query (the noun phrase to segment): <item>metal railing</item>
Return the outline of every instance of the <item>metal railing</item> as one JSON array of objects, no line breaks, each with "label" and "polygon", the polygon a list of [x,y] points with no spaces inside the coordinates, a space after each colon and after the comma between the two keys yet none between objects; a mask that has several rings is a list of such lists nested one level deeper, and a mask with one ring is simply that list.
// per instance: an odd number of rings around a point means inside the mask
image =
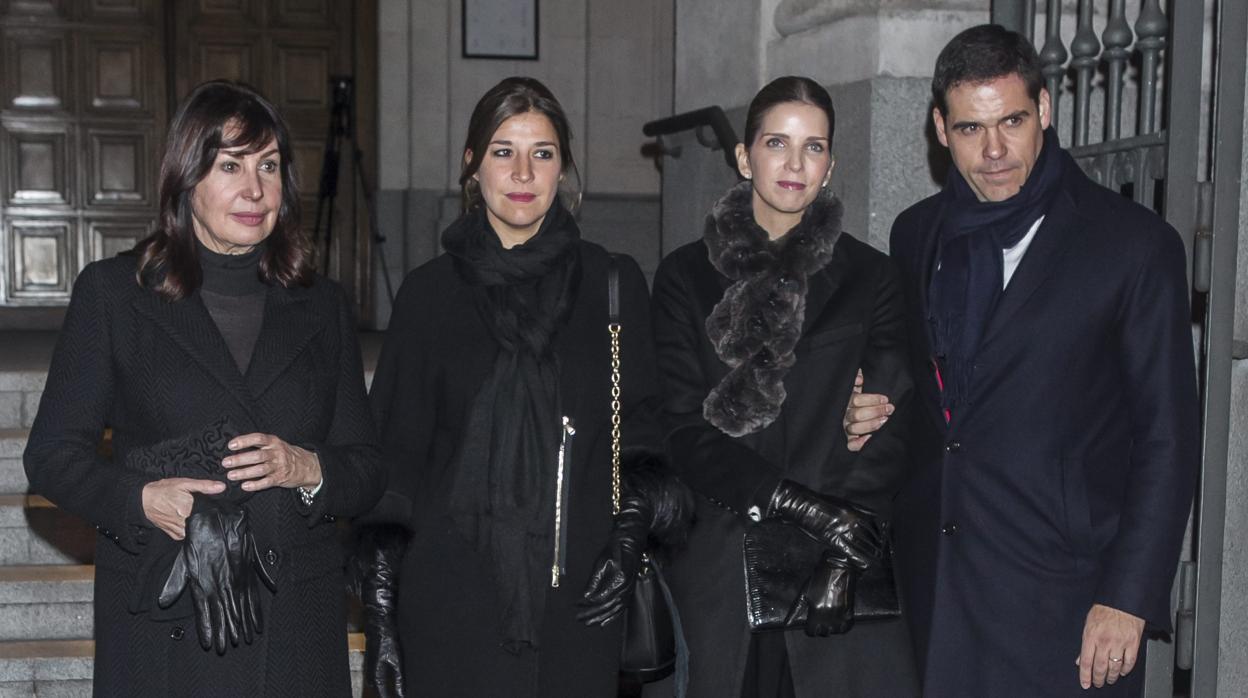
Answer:
[{"label": "metal railing", "polygon": [[[648,122],[643,125],[643,134],[648,137],[659,138],[661,144],[661,137],[693,129],[699,143],[708,148],[721,150],[727,166],[735,172],[737,168],[734,150],[739,141],[732,126],[722,108],[718,106],[711,106]],[[714,141],[707,137],[704,131],[709,126],[714,136]],[[679,150],[663,150],[664,154],[679,156]]]}]

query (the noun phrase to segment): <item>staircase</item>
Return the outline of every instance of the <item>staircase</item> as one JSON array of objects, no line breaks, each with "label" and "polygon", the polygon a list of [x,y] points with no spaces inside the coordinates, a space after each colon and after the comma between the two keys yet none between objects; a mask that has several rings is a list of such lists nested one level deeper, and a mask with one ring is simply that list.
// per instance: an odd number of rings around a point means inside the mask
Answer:
[{"label": "staircase", "polygon": [[[95,531],[86,523],[62,511],[42,496],[30,494],[21,458],[44,384],[55,334],[39,332],[0,332],[0,697],[47,696],[69,698],[90,697],[94,655],[92,600],[93,596]],[[362,696],[363,637],[358,632],[348,634],[354,696]],[[367,355],[375,360],[375,345]]]}]

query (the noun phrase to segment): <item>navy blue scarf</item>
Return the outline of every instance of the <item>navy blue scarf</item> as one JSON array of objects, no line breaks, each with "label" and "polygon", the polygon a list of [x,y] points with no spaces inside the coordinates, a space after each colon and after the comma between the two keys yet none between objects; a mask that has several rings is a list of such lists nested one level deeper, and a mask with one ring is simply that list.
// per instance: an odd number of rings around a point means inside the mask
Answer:
[{"label": "navy blue scarf", "polygon": [[936,258],[938,265],[931,276],[927,317],[934,358],[940,373],[942,406],[948,419],[961,406],[967,404],[975,359],[986,327],[1003,293],[1003,251],[1018,244],[1036,221],[1048,211],[1058,191],[1067,160],[1074,167],[1074,161],[1062,150],[1054,129],[1045,130],[1043,145],[1034,167],[1018,193],[1010,198],[999,202],[981,202],[956,167],[950,167],[944,191],[944,215],[939,234]]}]

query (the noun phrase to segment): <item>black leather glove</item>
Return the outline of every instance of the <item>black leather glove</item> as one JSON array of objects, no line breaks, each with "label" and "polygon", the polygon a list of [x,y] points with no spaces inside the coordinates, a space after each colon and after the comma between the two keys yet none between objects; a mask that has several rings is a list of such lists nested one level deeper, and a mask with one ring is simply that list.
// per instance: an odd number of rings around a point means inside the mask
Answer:
[{"label": "black leather glove", "polygon": [[351,564],[352,586],[363,607],[365,640],[366,644],[364,664],[366,684],[374,687],[381,698],[403,698],[405,694],[402,667],[402,657],[397,619],[398,570],[406,547],[407,531],[400,526],[389,524],[375,524],[362,527],[357,536],[356,552]]},{"label": "black leather glove", "polygon": [[595,564],[588,583],[583,593],[582,610],[576,617],[587,625],[606,625],[625,611],[643,564],[643,557],[652,542],[662,546],[675,546],[683,542],[691,521],[694,505],[691,492],[673,473],[662,455],[643,448],[629,448],[622,454],[620,512],[616,515],[612,532],[603,551]]},{"label": "black leather glove", "polygon": [[837,497],[818,493],[790,480],[782,480],[773,492],[765,516],[780,518],[798,525],[808,534],[831,547],[861,571],[882,557],[884,549],[884,535],[873,511]]},{"label": "black leather glove", "polygon": [[808,637],[825,637],[831,634],[840,634],[849,631],[853,624],[854,595],[858,572],[850,562],[836,551],[830,549],[824,553],[804,591],[808,604],[807,618],[804,630]]},{"label": "black leather glove", "polygon": [[251,532],[246,509],[228,501],[195,494],[192,512],[186,522],[186,534],[158,600],[160,608],[167,608],[176,602],[186,588],[190,587],[196,619],[197,634],[204,651],[214,647],[218,655],[224,655],[228,642],[237,647],[240,637],[249,644],[257,633],[262,632],[258,579],[274,589],[273,582],[260,562],[256,544]]},{"label": "black leather glove", "polygon": [[595,564],[588,583],[583,593],[582,609],[577,616],[578,620],[588,625],[604,626],[620,616],[626,609],[641,568],[653,517],[653,510],[644,497],[633,494],[621,497],[620,510],[615,519],[613,528],[607,543]]}]

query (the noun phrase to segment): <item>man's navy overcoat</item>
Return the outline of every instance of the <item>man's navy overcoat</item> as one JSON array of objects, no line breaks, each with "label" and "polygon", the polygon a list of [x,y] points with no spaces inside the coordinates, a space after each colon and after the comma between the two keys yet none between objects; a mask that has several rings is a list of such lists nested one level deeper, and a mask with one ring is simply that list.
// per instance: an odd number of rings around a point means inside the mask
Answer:
[{"label": "man's navy overcoat", "polygon": [[[1086,613],[1097,602],[1144,618],[1151,630],[1170,630],[1169,594],[1198,471],[1198,407],[1183,245],[1177,233],[1152,212],[1093,182],[1067,158],[1061,189],[992,315],[976,359],[969,401],[947,426],[942,415],[926,326],[927,292],[944,203],[939,193],[902,212],[893,226],[890,249],[904,276],[918,397],[915,475],[896,500],[895,515],[900,582],[928,696],[1082,696],[1076,665]],[[1096,695],[1134,695],[1144,672],[1142,666],[1128,678]]]}]

